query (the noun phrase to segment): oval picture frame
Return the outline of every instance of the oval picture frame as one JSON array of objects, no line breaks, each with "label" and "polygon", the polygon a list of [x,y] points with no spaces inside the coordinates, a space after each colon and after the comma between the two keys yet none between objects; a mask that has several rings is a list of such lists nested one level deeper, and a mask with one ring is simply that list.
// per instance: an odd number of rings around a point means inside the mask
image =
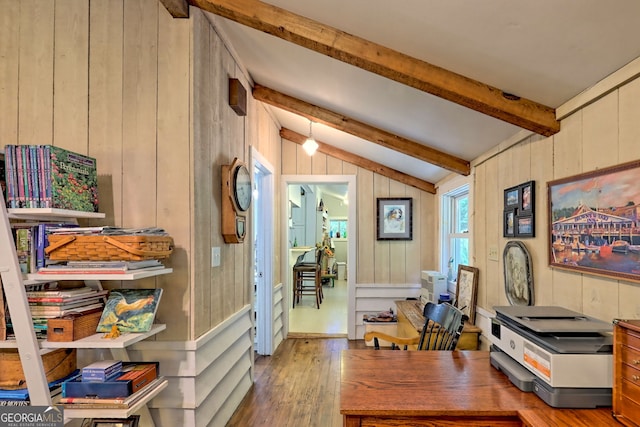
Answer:
[{"label": "oval picture frame", "polygon": [[505,292],[509,303],[513,306],[530,306],[534,305],[534,295],[531,257],[524,243],[520,241],[509,241],[505,246],[503,253],[503,267]]}]

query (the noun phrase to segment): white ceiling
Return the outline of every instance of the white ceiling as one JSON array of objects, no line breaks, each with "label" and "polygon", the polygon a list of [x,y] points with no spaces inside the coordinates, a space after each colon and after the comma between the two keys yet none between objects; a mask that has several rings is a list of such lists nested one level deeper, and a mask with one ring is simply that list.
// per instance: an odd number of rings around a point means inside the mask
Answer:
[{"label": "white ceiling", "polygon": [[[640,56],[640,0],[535,0],[406,0],[399,2],[376,0],[269,0],[268,3],[522,97],[555,108]],[[212,20],[219,25],[254,82],[270,88],[470,161],[522,130],[515,126],[490,117],[222,18],[216,17]],[[316,139],[433,183],[447,175],[448,171],[320,124],[313,124],[313,134]],[[309,120],[273,107],[274,113],[281,126],[306,135],[309,131]]]}]

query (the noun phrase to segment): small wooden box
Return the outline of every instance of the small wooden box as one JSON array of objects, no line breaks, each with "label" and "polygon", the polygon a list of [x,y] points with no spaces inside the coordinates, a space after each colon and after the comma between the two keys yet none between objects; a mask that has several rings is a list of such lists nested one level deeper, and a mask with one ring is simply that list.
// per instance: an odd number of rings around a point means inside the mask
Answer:
[{"label": "small wooden box", "polygon": [[95,334],[100,319],[102,314],[102,310],[96,310],[96,311],[81,315],[76,315],[72,314],[59,318],[49,319],[47,323],[47,340],[54,342],[66,342],[78,340],[86,337]]},{"label": "small wooden box", "polygon": [[[76,349],[56,349],[42,355],[42,360],[47,382],[56,381],[69,375],[77,369],[77,354]],[[19,354],[17,349],[0,349],[0,388],[8,390],[12,390],[26,388],[26,381]]]}]

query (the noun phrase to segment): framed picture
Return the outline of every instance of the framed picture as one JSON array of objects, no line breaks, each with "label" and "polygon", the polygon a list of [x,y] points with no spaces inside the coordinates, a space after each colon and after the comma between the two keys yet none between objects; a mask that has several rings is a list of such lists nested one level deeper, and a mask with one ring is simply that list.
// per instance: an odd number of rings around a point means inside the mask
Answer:
[{"label": "framed picture", "polygon": [[139,417],[138,415],[133,415],[128,418],[124,419],[103,418],[97,419],[92,419],[91,422],[90,427],[138,427]]},{"label": "framed picture", "polygon": [[515,237],[515,215],[516,209],[504,211],[503,226],[503,237]]},{"label": "framed picture", "polygon": [[505,246],[503,253],[503,265],[505,292],[508,300],[511,305],[515,306],[519,305],[524,306],[534,305],[533,279],[531,257],[524,243],[519,241],[510,241]]},{"label": "framed picture", "polygon": [[517,237],[534,237],[534,226],[533,215],[518,215],[515,219],[515,232]]},{"label": "framed picture", "polygon": [[519,207],[520,193],[520,186],[515,186],[504,190],[504,209],[507,210],[511,209],[515,209]]},{"label": "framed picture", "polygon": [[559,268],[597,275],[640,282],[640,191],[640,160],[548,182],[548,215],[549,219],[548,240],[549,265],[553,268]]},{"label": "framed picture", "polygon": [[377,198],[377,240],[412,240],[412,198]]},{"label": "framed picture", "polygon": [[535,181],[530,181],[519,186],[519,214],[533,214],[534,210],[535,194]]},{"label": "framed picture", "polygon": [[455,305],[468,317],[471,324],[475,324],[475,309],[477,298],[478,276],[479,271],[477,268],[464,265],[459,265],[458,268],[456,292],[456,300]]}]

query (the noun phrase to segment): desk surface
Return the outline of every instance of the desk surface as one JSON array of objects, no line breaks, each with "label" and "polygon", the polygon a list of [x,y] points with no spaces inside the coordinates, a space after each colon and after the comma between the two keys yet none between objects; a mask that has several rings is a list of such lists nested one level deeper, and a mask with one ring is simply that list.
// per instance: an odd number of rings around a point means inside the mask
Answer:
[{"label": "desk surface", "polygon": [[[400,300],[395,302],[398,312],[402,312],[409,322],[411,323],[418,333],[420,333],[424,327],[425,319],[423,315],[423,311],[424,305],[418,301],[414,300]],[[480,328],[466,321],[464,325],[463,332],[474,333],[481,333],[482,331]]]},{"label": "desk surface", "polygon": [[369,417],[388,420],[399,417],[410,417],[424,420],[451,417],[468,420],[480,417],[488,417],[494,420],[521,422],[531,427],[565,425],[566,420],[571,420],[571,426],[620,426],[612,417],[610,408],[574,410],[551,408],[534,394],[522,392],[512,385],[506,376],[490,365],[489,352],[481,351],[457,351],[451,352],[427,351],[359,350],[344,350],[341,355],[341,372],[340,411],[345,417],[345,426],[359,426],[361,419]]}]

